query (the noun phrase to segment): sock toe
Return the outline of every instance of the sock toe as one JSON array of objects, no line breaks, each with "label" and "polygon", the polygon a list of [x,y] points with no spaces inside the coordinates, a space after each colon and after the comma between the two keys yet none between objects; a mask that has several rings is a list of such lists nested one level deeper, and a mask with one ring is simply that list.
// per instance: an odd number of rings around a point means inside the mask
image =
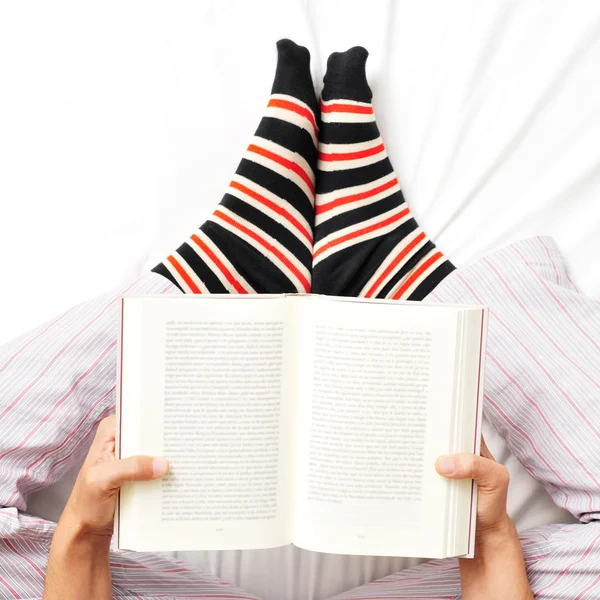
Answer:
[{"label": "sock toe", "polygon": [[272,94],[290,94],[305,103],[317,115],[318,109],[315,92],[310,69],[310,53],[308,49],[288,39],[282,39],[277,42],[277,50],[278,54],[277,67],[272,89]]},{"label": "sock toe", "polygon": [[366,78],[366,63],[368,56],[368,52],[364,47],[356,46],[344,52],[336,52],[330,55],[327,65],[327,70],[324,80],[324,86],[321,98],[325,101],[341,98],[361,102],[370,102],[372,98],[372,93]]}]

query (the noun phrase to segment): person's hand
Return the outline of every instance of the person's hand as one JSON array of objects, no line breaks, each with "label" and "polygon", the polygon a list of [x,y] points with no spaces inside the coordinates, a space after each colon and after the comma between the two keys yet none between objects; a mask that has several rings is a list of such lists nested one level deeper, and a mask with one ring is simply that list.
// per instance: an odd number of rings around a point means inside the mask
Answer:
[{"label": "person's hand", "polygon": [[113,531],[113,522],[117,496],[121,484],[127,481],[144,481],[158,478],[168,473],[168,462],[163,458],[155,458],[147,456],[135,456],[116,461],[115,454],[115,417],[111,416],[103,420],[98,427],[95,437],[85,461],[79,473],[61,520],[69,519],[69,523],[83,532],[110,537]]},{"label": "person's hand", "polygon": [[155,479],[168,473],[168,464],[165,459],[139,456],[116,460],[115,453],[115,416],[104,419],[100,424],[88,454],[75,483],[73,490],[60,519],[53,537],[46,573],[43,600],[78,600],[82,598],[98,600],[109,600],[112,596],[109,553],[117,495],[121,484],[127,481],[141,481]]},{"label": "person's hand", "polygon": [[477,534],[480,538],[496,532],[504,532],[510,521],[506,510],[509,479],[508,471],[503,465],[496,462],[482,438],[481,445],[481,456],[465,453],[439,457],[435,464],[437,472],[446,477],[452,479],[474,479],[478,486]]},{"label": "person's hand", "polygon": [[502,465],[497,463],[482,438],[481,456],[470,454],[458,454],[439,457],[436,463],[437,472],[450,479],[473,479],[478,485],[477,521],[474,559],[459,559],[462,594],[463,600],[478,600],[482,598],[489,600],[533,600],[533,595],[529,585],[519,538],[515,527],[507,512],[507,496],[509,481],[508,470]]}]

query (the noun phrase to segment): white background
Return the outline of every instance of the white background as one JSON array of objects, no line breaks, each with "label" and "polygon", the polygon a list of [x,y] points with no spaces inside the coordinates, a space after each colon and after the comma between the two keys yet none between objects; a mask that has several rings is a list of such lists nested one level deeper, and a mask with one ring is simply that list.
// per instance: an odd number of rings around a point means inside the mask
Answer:
[{"label": "white background", "polygon": [[[370,52],[368,71],[380,128],[408,201],[421,224],[458,266],[510,241],[536,234],[553,234],[568,260],[574,278],[588,293],[600,297],[600,59],[600,2],[580,0],[395,1],[391,0],[220,0],[206,1],[106,0],[102,2],[0,0],[0,252],[2,271],[0,302],[0,341],[12,337],[77,302],[148,270],[204,219],[221,196],[268,99],[275,63],[275,41],[286,35],[311,49],[315,82],[319,87],[329,53],[362,43]],[[211,567],[271,598],[324,596],[399,567],[399,560],[344,559],[290,550],[210,559]],[[531,482],[520,480],[512,509],[524,527],[552,517],[531,502]]]}]

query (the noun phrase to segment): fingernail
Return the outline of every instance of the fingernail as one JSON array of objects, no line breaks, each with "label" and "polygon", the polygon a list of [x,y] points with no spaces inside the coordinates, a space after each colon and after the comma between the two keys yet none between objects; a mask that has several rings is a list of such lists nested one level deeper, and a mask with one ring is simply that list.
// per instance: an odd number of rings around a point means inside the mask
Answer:
[{"label": "fingernail", "polygon": [[154,458],[152,462],[153,477],[159,477],[164,475],[168,472],[169,466],[167,460],[159,457],[160,458]]},{"label": "fingernail", "polygon": [[449,456],[441,456],[437,459],[436,464],[437,470],[442,474],[446,475],[450,475],[454,473],[455,467],[455,462],[453,457]]}]

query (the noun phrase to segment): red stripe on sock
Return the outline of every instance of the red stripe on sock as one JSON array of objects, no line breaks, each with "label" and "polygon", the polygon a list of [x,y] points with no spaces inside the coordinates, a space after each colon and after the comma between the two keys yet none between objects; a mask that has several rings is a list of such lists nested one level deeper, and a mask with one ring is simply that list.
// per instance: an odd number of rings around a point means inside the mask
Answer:
[{"label": "red stripe on sock", "polygon": [[330,248],[340,244],[348,240],[353,239],[362,235],[376,230],[382,228],[399,220],[410,212],[408,208],[406,208],[399,213],[380,222],[347,234],[329,242],[317,250],[313,255],[313,259]]},{"label": "red stripe on sock", "polygon": [[227,215],[218,210],[215,210],[214,215],[246,234],[280,259],[288,269],[293,272],[295,276],[299,279],[306,292],[310,292],[310,283],[306,278],[288,258],[278,249],[269,243],[254,232],[240,223],[231,218]]},{"label": "red stripe on sock", "polygon": [[373,110],[372,106],[365,106],[349,104],[339,103],[328,105],[321,103],[321,110],[323,113],[342,112],[348,113],[367,114],[373,114]]},{"label": "red stripe on sock", "polygon": [[429,267],[443,257],[442,252],[437,252],[424,262],[420,267],[416,269],[404,283],[396,293],[393,297],[393,299],[400,299],[413,282]]},{"label": "red stripe on sock", "polygon": [[206,243],[199,238],[195,233],[190,237],[207,255],[219,269],[223,274],[227,280],[239,294],[249,293],[232,274],[225,265],[209,247]]},{"label": "red stripe on sock", "polygon": [[290,101],[279,99],[271,99],[268,104],[268,107],[272,107],[285,109],[296,113],[308,119],[312,125],[314,129],[315,134],[318,138],[318,129],[315,118],[313,114],[310,110],[305,107],[296,104]]},{"label": "red stripe on sock", "polygon": [[194,294],[201,294],[201,291],[194,282],[189,276],[185,270],[171,254],[167,259],[176,270],[190,288]]},{"label": "red stripe on sock", "polygon": [[248,151],[256,153],[274,161],[297,174],[307,185],[314,196],[315,190],[314,185],[308,174],[297,164],[268,150],[250,143]]},{"label": "red stripe on sock", "polygon": [[352,160],[369,157],[384,151],[384,145],[381,144],[377,146],[360,151],[344,153],[319,153],[318,159],[322,161],[335,161]]},{"label": "red stripe on sock", "polygon": [[417,245],[426,237],[424,232],[422,232],[417,236],[406,246],[400,251],[396,257],[378,278],[364,296],[368,298],[372,296],[374,292],[379,286],[388,276],[404,257]]},{"label": "red stripe on sock", "polygon": [[389,189],[398,183],[398,179],[394,177],[394,179],[371,190],[339,198],[330,202],[321,205],[317,205],[315,209],[315,214],[318,215],[348,203],[368,198]]},{"label": "red stripe on sock", "polygon": [[296,218],[282,207],[270,200],[236,181],[232,181],[230,186],[248,195],[264,205],[270,208],[285,218],[311,243],[312,243],[312,235]]}]

